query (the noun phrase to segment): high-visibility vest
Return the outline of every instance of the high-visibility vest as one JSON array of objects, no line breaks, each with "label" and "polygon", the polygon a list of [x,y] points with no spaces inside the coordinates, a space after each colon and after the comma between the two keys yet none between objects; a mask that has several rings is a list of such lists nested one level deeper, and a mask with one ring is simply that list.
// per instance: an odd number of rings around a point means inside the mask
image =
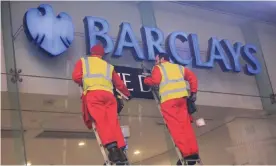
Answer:
[{"label": "high-visibility vest", "polygon": [[170,62],[165,62],[158,65],[162,75],[162,79],[160,84],[159,87],[159,94],[161,99],[161,103],[162,103],[168,100],[188,96],[188,93],[185,80],[184,79],[184,75],[183,71],[185,71],[183,66],[175,64],[169,63]]},{"label": "high-visibility vest", "polygon": [[82,83],[83,81],[83,92],[84,96],[87,92],[87,91],[94,90],[104,90],[113,93],[112,75],[114,68],[114,66],[113,66],[100,58],[96,57],[83,57],[85,58],[81,58],[82,64],[83,77]]}]

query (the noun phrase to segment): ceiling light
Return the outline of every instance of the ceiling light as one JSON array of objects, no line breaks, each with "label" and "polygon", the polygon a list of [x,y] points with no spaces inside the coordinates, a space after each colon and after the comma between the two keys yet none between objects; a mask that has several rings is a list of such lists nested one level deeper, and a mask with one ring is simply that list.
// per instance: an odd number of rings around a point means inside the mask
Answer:
[{"label": "ceiling light", "polygon": [[31,166],[32,165],[31,162],[27,162],[27,165],[25,166]]},{"label": "ceiling light", "polygon": [[134,151],[134,155],[137,155],[141,153],[139,150],[135,150],[137,151]]},{"label": "ceiling light", "polygon": [[84,146],[85,144],[85,142],[84,141],[80,141],[78,144],[78,146]]}]

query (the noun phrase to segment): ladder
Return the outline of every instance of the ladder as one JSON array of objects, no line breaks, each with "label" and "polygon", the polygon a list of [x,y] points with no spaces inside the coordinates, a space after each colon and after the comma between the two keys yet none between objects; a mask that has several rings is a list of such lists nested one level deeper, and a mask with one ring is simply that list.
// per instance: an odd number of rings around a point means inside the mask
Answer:
[{"label": "ladder", "polygon": [[[203,165],[203,164],[200,158],[197,160],[185,160],[182,155],[179,149],[174,142],[174,141],[171,135],[170,136],[170,137],[173,143],[178,157],[181,163],[181,165],[188,165],[188,161],[195,161],[201,165]],[[163,119],[164,120],[164,118],[161,111],[160,102],[159,92],[159,88],[158,86],[154,86],[152,87],[151,88],[151,89],[154,99],[155,100],[158,107],[160,113]],[[143,61],[141,65],[143,72],[144,73],[146,73],[144,74],[150,75],[147,70],[143,63]],[[166,122],[164,121],[164,123],[168,131],[169,132]]]},{"label": "ladder", "polygon": [[[100,150],[104,159],[104,165],[109,165],[109,166],[113,165],[117,165],[116,163],[111,162],[109,159],[106,151],[103,144],[102,143],[98,133],[94,122],[92,120],[92,129],[96,137],[97,142],[100,148]],[[119,165],[129,165],[128,162],[127,154],[126,153],[128,152],[126,151],[123,152],[126,154],[127,161],[126,163],[122,163],[118,164]],[[123,97],[128,100],[128,98],[122,93],[117,89],[115,90]],[[82,89],[80,86],[80,91],[82,94]],[[90,115],[89,113],[90,119],[92,119],[92,117]]]},{"label": "ladder", "polygon": [[[116,163],[111,162],[108,157],[105,149],[101,141],[101,139],[100,139],[94,123],[94,121],[92,124],[92,128],[96,137],[97,141],[99,146],[104,159],[104,165],[109,165],[109,166],[113,165],[117,165]],[[127,152],[128,151],[124,150],[125,156],[126,154],[127,161],[126,163],[122,163],[118,164],[119,165],[129,165],[128,162]]]},{"label": "ladder", "polygon": [[100,148],[100,150],[102,154],[104,159],[105,165],[117,165],[115,164],[110,161],[109,160],[109,159],[106,152],[104,147],[99,137],[98,133],[96,129],[95,124],[96,123],[92,122],[92,128],[94,133],[96,137],[97,142]]}]

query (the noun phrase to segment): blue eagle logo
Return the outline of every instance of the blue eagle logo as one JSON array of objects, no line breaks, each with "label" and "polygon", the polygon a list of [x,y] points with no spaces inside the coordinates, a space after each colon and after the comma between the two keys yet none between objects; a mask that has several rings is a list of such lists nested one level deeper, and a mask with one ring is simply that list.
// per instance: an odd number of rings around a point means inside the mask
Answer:
[{"label": "blue eagle logo", "polygon": [[71,17],[67,14],[63,12],[60,13],[56,16],[51,6],[46,4],[42,4],[37,8],[32,8],[28,10],[25,14],[23,23],[25,31],[27,37],[41,48],[52,56],[57,56],[61,54],[68,49],[72,42],[74,38],[74,28]]}]

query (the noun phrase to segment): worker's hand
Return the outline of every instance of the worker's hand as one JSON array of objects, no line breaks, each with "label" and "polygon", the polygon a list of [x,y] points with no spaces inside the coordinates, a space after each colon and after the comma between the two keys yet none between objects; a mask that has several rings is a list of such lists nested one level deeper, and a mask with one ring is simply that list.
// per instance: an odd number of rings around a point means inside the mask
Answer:
[{"label": "worker's hand", "polygon": [[197,98],[196,95],[196,93],[195,92],[191,92],[191,93],[190,97],[189,97],[192,102],[195,102]]},{"label": "worker's hand", "polygon": [[123,109],[124,108],[124,104],[121,100],[121,102],[118,102],[117,105],[117,113],[120,114],[120,113]]},{"label": "worker's hand", "polygon": [[201,127],[206,125],[206,123],[204,119],[202,118],[200,118],[196,120],[196,123],[197,127]]},{"label": "worker's hand", "polygon": [[131,99],[134,98],[130,95],[129,97],[128,95],[128,100],[127,101],[133,100]]}]

